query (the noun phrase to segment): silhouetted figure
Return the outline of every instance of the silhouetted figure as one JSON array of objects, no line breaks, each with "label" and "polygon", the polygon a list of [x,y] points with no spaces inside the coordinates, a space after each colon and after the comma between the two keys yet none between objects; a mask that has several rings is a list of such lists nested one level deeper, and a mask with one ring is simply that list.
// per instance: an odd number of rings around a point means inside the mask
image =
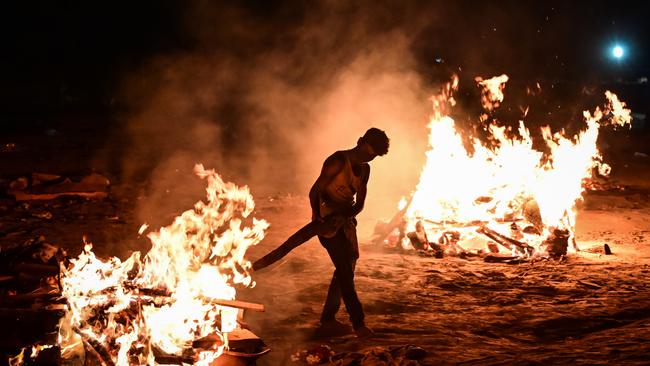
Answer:
[{"label": "silhouetted figure", "polygon": [[383,131],[372,127],[358,141],[356,146],[350,150],[338,151],[326,159],[320,175],[312,187],[309,196],[312,209],[312,221],[326,223],[325,230],[319,233],[318,238],[327,251],[335,267],[335,271],[331,281],[321,317],[321,326],[339,326],[335,318],[342,298],[356,334],[363,337],[372,335],[372,331],[365,326],[363,309],[355,289],[354,278],[355,265],[359,255],[355,216],[363,210],[370,173],[369,162],[377,156],[385,155],[388,151],[389,139]]},{"label": "silhouetted figure", "polygon": [[341,330],[347,326],[335,320],[342,298],[350,317],[353,327],[358,336],[363,337],[371,336],[373,332],[365,325],[363,309],[356,292],[354,282],[354,273],[356,261],[359,257],[355,216],[363,210],[370,172],[369,162],[377,156],[385,155],[388,151],[389,140],[384,131],[371,127],[358,141],[356,146],[350,150],[338,151],[327,158],[323,165],[321,173],[311,189],[309,195],[312,212],[312,221],[296,232],[277,248],[254,263],[253,270],[257,271],[274,263],[286,255],[292,250],[316,235],[327,251],[335,267],[335,271],[331,281],[321,318],[321,327],[332,331]]}]

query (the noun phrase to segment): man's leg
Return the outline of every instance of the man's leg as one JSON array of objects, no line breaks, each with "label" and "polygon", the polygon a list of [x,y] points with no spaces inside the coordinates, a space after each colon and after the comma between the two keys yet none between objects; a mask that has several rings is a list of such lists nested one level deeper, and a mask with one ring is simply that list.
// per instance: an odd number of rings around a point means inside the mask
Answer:
[{"label": "man's leg", "polygon": [[332,277],[328,291],[326,300],[323,307],[321,318],[321,323],[334,322],[336,314],[340,308],[341,300],[341,293],[336,272],[336,270]]},{"label": "man's leg", "polygon": [[[343,230],[339,230],[335,237],[321,241],[327,250],[336,269],[330,287],[324,309],[323,317],[329,317],[336,304],[336,311],[340,305],[340,298],[342,298],[347,310],[354,328],[356,329],[364,325],[364,315],[362,307],[355,289],[354,280],[354,271],[356,260],[354,249],[348,240]],[[335,285],[335,279],[338,284],[338,286]]]},{"label": "man's leg", "polygon": [[[330,284],[325,302],[323,308],[321,318],[321,323],[334,322],[336,314],[340,308],[341,300],[341,293],[336,270],[335,268]],[[318,236],[320,243],[326,248],[337,245],[336,235],[333,237],[327,238],[322,236]]]}]

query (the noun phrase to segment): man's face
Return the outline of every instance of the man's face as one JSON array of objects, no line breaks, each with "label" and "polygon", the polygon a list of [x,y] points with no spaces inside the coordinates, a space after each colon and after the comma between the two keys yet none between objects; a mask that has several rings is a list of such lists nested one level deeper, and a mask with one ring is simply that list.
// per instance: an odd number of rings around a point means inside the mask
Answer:
[{"label": "man's face", "polygon": [[369,162],[373,160],[377,155],[371,145],[367,143],[361,143],[359,147],[360,154],[359,155],[363,163],[364,162]]}]

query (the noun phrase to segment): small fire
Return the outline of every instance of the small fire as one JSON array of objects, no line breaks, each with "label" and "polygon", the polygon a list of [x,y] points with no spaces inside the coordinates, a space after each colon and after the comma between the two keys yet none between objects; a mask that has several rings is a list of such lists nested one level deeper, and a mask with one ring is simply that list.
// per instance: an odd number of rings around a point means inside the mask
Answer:
[{"label": "small fire", "polygon": [[[237,327],[237,309],[217,304],[221,300],[234,300],[236,292],[234,285],[254,286],[250,273],[251,263],[244,257],[247,249],[261,241],[268,226],[264,220],[248,219],[254,208],[254,202],[248,188],[224,182],[214,170],[205,170],[202,165],[196,165],[194,170],[199,177],[207,180],[207,200],[197,202],[193,208],[176,217],[173,223],[147,235],[153,245],[143,259],[138,251],[124,261],[114,257],[104,261],[96,257],[89,242],[79,257],[71,261],[71,267],[63,270],[61,279],[62,291],[69,304],[69,310],[60,325],[59,341],[64,359],[82,341],[101,345],[116,365],[155,364],[154,353],[180,355],[191,347],[192,341],[213,334],[218,334],[222,342],[213,349],[196,353],[197,364],[207,365],[220,355],[228,345],[227,334]],[[147,229],[143,226],[140,233]]]},{"label": "small fire", "polygon": [[475,80],[482,89],[481,96],[481,100],[483,108],[490,112],[499,107],[501,102],[504,100],[504,91],[506,82],[510,79],[507,75],[503,74],[502,75],[485,80],[481,77],[476,77]]},{"label": "small fire", "polygon": [[[19,354],[15,356],[8,359],[8,366],[20,366],[24,364],[26,348],[22,348]],[[48,349],[53,347],[53,345],[31,345],[31,351],[27,358],[36,359],[41,351]]]},{"label": "small fire", "polygon": [[[494,143],[488,146],[477,138],[471,139],[472,153],[467,150],[453,120],[446,111],[455,105],[452,95],[458,84],[457,77],[445,86],[441,94],[433,97],[434,111],[429,127],[429,140],[430,150],[426,152],[426,162],[415,192],[411,196],[407,207],[404,198],[399,205],[399,210],[405,208],[406,232],[422,233],[441,242],[452,236],[462,249],[484,249],[488,239],[478,233],[487,228],[504,236],[532,245],[536,253],[544,253],[543,242],[558,229],[567,232],[572,242],[575,229],[576,204],[582,197],[584,186],[593,176],[595,169],[602,175],[608,175],[611,169],[603,161],[596,144],[600,127],[605,125],[630,126],[630,110],[610,91],[605,92],[607,103],[604,109],[597,108],[594,113],[584,112],[586,129],[571,138],[567,137],[563,131],[553,133],[548,126],[542,128],[542,134],[550,153],[546,154],[533,148],[532,138],[523,121],[519,121],[516,133],[492,120],[486,128]],[[475,78],[479,85],[483,87],[482,102],[487,112],[491,112],[503,99],[503,90],[509,77],[503,75],[490,79]],[[403,238],[402,245],[410,248],[409,238]]]}]

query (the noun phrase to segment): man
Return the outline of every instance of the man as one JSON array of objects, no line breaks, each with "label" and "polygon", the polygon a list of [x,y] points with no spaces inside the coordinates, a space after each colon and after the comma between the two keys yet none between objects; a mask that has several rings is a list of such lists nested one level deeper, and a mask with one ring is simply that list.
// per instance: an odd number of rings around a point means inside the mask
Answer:
[{"label": "man", "polygon": [[321,326],[326,329],[342,328],[345,326],[336,320],[335,316],[340,307],[342,298],[354,329],[359,337],[373,336],[372,330],[365,325],[363,309],[355,289],[354,274],[356,262],[359,257],[355,216],[363,210],[370,172],[369,162],[377,156],[383,156],[388,152],[389,140],[384,131],[371,127],[358,141],[356,146],[350,150],[338,151],[327,158],[324,163],[320,174],[310,191],[309,195],[312,212],[312,221],[322,223],[317,237],[327,251],[335,268],[321,316]]}]

